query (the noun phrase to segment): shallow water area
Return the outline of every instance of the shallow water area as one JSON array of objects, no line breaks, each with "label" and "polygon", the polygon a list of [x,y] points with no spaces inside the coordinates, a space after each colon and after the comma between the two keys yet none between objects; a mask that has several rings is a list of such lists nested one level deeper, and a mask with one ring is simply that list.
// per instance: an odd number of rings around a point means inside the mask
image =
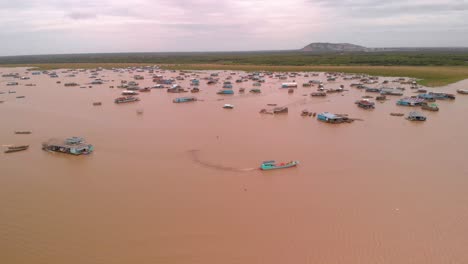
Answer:
[{"label": "shallow water area", "polygon": [[[7,263],[362,263],[468,263],[468,192],[468,121],[468,95],[458,95],[454,101],[438,101],[439,113],[395,105],[400,96],[389,96],[373,110],[360,109],[353,103],[364,95],[377,96],[349,86],[359,81],[338,79],[330,83],[323,72],[317,77],[296,76],[283,80],[265,77],[261,94],[251,94],[253,80],[235,84],[237,77],[248,73],[223,71],[199,71],[176,83],[190,89],[189,78],[200,78],[200,93],[172,94],[161,88],[137,95],[142,101],[116,105],[113,100],[121,95],[120,80],[132,80],[137,73],[146,79],[136,81],[143,87],[153,86],[152,74],[146,72],[102,70],[96,76],[106,81],[100,85],[91,85],[90,71],[76,71],[76,77],[65,77],[75,71],[56,70],[60,78],[27,74],[25,68],[0,68],[1,74],[14,72],[29,76],[29,81],[0,77],[0,121],[0,145],[30,144],[28,151],[0,155],[0,262]],[[95,152],[85,157],[43,151],[40,144],[50,138],[64,138],[80,135],[95,147]],[[303,109],[318,113],[325,111],[344,114],[363,120],[342,124],[328,124],[300,115]],[[302,83],[315,79],[323,81],[326,88],[345,87],[346,91],[321,97],[308,96],[318,87],[302,87]],[[299,167],[272,171],[258,171],[262,160],[284,161],[299,160]],[[411,122],[402,117],[389,116],[391,112],[408,113],[413,110],[425,113],[427,122]],[[288,114],[277,115],[259,114],[261,109],[272,103],[290,108]],[[234,95],[216,95],[227,76],[232,76]],[[426,89],[457,94],[455,89],[468,88],[468,80],[444,87]],[[200,101],[174,104],[173,98],[195,95]],[[220,82],[209,86],[203,78],[214,72],[219,73]],[[292,94],[281,88],[281,83],[296,81],[299,85]],[[388,86],[406,87],[405,95],[415,95],[409,86],[390,82]],[[179,76],[179,72],[158,72],[166,78]],[[31,135],[14,135],[15,130],[31,130]],[[80,83],[75,87],[63,87],[66,82]],[[222,109],[223,104],[233,104],[235,109]],[[6,86],[11,81],[19,82],[18,86]],[[241,87],[247,88],[245,94],[238,94]],[[102,106],[92,106],[100,100]]]}]

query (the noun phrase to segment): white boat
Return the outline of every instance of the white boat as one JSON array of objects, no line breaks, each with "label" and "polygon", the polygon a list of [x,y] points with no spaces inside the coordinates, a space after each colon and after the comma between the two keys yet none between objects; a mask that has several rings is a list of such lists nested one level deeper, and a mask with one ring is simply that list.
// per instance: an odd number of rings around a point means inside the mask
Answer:
[{"label": "white boat", "polygon": [[223,108],[228,109],[233,109],[234,107],[234,105],[230,104],[224,104]]},{"label": "white boat", "polygon": [[459,89],[458,88],[457,93],[462,94],[468,94],[468,89]]},{"label": "white boat", "polygon": [[129,90],[126,90],[122,92],[122,95],[138,95],[138,92]]}]

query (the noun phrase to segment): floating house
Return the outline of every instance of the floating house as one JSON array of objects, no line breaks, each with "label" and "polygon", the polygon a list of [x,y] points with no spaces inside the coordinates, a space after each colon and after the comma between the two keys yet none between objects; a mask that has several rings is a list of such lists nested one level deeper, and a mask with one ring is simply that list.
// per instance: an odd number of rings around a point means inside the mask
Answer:
[{"label": "floating house", "polygon": [[297,83],[293,82],[289,83],[282,83],[281,88],[297,88],[298,84],[297,86]]},{"label": "floating house", "polygon": [[184,89],[177,85],[175,85],[171,88],[168,88],[167,91],[169,93],[181,93],[188,92],[184,90]]},{"label": "floating house", "polygon": [[317,116],[317,120],[328,123],[332,123],[334,124],[339,123],[343,123],[348,121],[349,120],[347,117],[330,113],[328,112],[322,112],[324,113],[319,113]]},{"label": "floating house", "polygon": [[446,93],[438,93],[430,92],[429,94],[433,96],[437,101],[437,99],[439,100],[443,100],[448,99],[453,100],[455,99],[455,95]]},{"label": "floating house", "polygon": [[365,91],[366,92],[376,92],[376,93],[380,92],[380,89],[378,88],[374,88],[368,87],[370,88],[366,88]]},{"label": "floating house", "polygon": [[384,95],[394,95],[399,96],[403,95],[403,93],[400,89],[390,88],[381,88],[380,91],[381,94]]},{"label": "floating house", "polygon": [[172,101],[175,103],[177,103],[192,102],[197,101],[197,98],[195,97],[178,97],[180,98],[176,98]]},{"label": "floating house", "polygon": [[425,99],[417,97],[406,97],[401,99],[396,102],[397,105],[406,106],[418,106],[425,102]]},{"label": "floating house", "polygon": [[137,97],[129,96],[127,97],[120,97],[115,99],[114,102],[117,104],[123,103],[136,102],[141,100]]},{"label": "floating house", "polygon": [[413,121],[426,121],[427,118],[423,115],[421,113],[417,112],[413,111],[415,112],[410,112],[407,118],[408,120]]},{"label": "floating house", "polygon": [[374,109],[375,107],[375,103],[365,99],[363,99],[358,101],[355,103],[359,106],[358,107],[365,109]]},{"label": "floating house", "polygon": [[88,154],[92,153],[94,149],[93,145],[86,143],[84,139],[79,137],[73,137],[62,140],[52,139],[42,144],[42,149],[44,150],[64,153],[78,155]]},{"label": "floating house", "polygon": [[234,91],[230,89],[223,89],[225,90],[220,90],[216,93],[219,94],[231,95],[234,94]]},{"label": "floating house", "polygon": [[422,110],[435,111],[439,111],[439,108],[437,104],[433,103],[428,104],[428,103],[425,102],[421,104],[421,108]]},{"label": "floating house", "polygon": [[436,99],[434,95],[427,93],[423,93],[425,94],[420,94],[416,97],[423,99],[428,102],[435,101],[435,99]]}]

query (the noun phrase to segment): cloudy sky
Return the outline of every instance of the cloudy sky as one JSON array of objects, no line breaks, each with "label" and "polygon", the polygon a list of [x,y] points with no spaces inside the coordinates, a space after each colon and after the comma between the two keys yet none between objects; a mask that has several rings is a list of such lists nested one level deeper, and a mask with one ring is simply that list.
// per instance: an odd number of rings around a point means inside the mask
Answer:
[{"label": "cloudy sky", "polygon": [[226,51],[292,49],[300,48],[311,42],[347,42],[372,47],[468,46],[468,0],[276,0],[0,0],[0,55],[112,52],[183,51]]}]

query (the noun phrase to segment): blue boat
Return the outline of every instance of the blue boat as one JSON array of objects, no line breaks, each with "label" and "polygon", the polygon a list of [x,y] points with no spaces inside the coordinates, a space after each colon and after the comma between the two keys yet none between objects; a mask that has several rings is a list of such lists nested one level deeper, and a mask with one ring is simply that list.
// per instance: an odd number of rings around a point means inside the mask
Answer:
[{"label": "blue boat", "polygon": [[269,160],[271,161],[265,161],[261,164],[260,169],[263,170],[271,170],[278,169],[289,168],[297,166],[299,163],[299,161],[292,161],[285,163],[277,163],[273,160]]},{"label": "blue boat", "polygon": [[220,90],[216,93],[219,94],[225,94],[229,95],[234,94],[234,91],[232,90],[227,89],[225,90]]},{"label": "blue boat", "polygon": [[317,120],[328,123],[332,123],[336,124],[337,123],[341,123],[349,121],[349,118],[345,117],[346,116],[337,115],[327,112],[322,112],[324,113],[319,113],[317,116]]}]

